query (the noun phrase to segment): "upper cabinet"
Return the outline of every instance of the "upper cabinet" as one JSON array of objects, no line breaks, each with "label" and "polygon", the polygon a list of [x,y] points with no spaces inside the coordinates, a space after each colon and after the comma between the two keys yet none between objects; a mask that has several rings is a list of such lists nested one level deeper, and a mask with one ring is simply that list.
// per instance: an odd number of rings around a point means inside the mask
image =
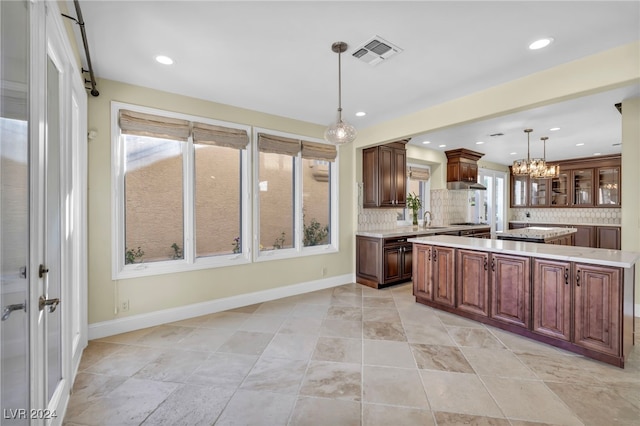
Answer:
[{"label": "upper cabinet", "polygon": [[557,178],[547,179],[534,179],[527,176],[511,176],[511,207],[620,207],[621,165],[621,155],[612,155],[605,157],[578,159],[559,162],[560,166],[560,173]]},{"label": "upper cabinet", "polygon": [[370,148],[363,149],[363,208],[394,207],[404,208],[406,204],[406,145],[408,139]]},{"label": "upper cabinet", "polygon": [[448,161],[447,166],[447,182],[468,182],[472,183],[477,182],[478,168],[477,161],[485,154],[462,148],[445,152]]}]

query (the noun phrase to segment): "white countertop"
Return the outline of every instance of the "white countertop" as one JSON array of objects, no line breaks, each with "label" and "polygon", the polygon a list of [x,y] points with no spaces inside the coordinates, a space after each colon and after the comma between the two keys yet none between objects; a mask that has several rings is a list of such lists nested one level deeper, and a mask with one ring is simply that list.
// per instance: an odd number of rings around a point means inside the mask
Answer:
[{"label": "white countertop", "polygon": [[577,262],[608,266],[627,268],[632,267],[640,258],[640,253],[633,252],[583,247],[546,244],[504,240],[449,236],[428,236],[408,239],[407,241],[418,244],[425,244],[483,251],[499,253],[542,258],[565,261]]},{"label": "white countertop", "polygon": [[572,234],[577,232],[577,228],[551,227],[542,227],[534,226],[536,227],[531,227],[508,230],[497,233],[497,238],[512,239],[520,238],[521,239],[528,239],[545,241],[552,238]]},{"label": "white countertop", "polygon": [[562,221],[564,222],[555,221],[551,222],[547,221],[542,221],[536,220],[529,219],[525,220],[511,220],[507,221],[510,223],[527,224],[532,223],[538,225],[544,225],[557,226],[568,225],[591,226],[600,226],[621,227],[621,224],[609,223],[592,223],[580,222]]},{"label": "white countertop", "polygon": [[402,236],[417,235],[425,236],[443,232],[462,230],[485,229],[489,229],[490,225],[446,225],[444,226],[435,226],[426,228],[410,226],[401,226],[391,229],[379,230],[359,231],[355,232],[357,236],[361,236],[377,238],[402,237]]}]

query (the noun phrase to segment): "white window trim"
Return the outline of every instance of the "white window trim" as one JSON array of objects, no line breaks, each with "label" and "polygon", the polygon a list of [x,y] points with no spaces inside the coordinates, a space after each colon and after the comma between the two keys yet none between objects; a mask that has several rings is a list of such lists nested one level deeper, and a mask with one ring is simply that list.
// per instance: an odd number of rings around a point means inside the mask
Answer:
[{"label": "white window trim", "polygon": [[[112,215],[111,227],[112,233],[112,279],[116,280],[221,267],[251,263],[251,190],[249,169],[251,148],[241,151],[242,181],[241,187],[243,202],[241,214],[242,237],[241,241],[242,253],[199,258],[195,258],[195,236],[194,179],[185,179],[183,188],[184,204],[184,259],[124,265],[125,230],[124,201],[124,148],[118,123],[118,113],[120,109],[127,109],[145,113],[247,130],[247,135],[251,135],[251,127],[212,119],[112,101],[111,106],[111,123],[112,145],[111,149]],[[183,175],[193,171],[194,155],[194,147],[190,136],[189,141],[183,145]],[[189,150],[185,156],[184,150]]]},{"label": "white window trim", "polygon": [[[254,160],[253,167],[254,184],[253,217],[253,261],[260,262],[281,259],[285,259],[322,254],[335,253],[339,251],[339,244],[338,201],[339,197],[338,188],[339,155],[330,165],[330,235],[330,244],[313,246],[303,247],[303,230],[302,199],[303,191],[302,184],[301,153],[299,153],[294,164],[294,177],[296,181],[294,197],[294,230],[296,237],[292,248],[260,251],[260,225],[259,186],[259,154],[257,143],[253,143],[253,156]],[[258,133],[266,133],[271,135],[326,144],[325,140],[263,128],[253,128],[252,141],[257,141]]]}]

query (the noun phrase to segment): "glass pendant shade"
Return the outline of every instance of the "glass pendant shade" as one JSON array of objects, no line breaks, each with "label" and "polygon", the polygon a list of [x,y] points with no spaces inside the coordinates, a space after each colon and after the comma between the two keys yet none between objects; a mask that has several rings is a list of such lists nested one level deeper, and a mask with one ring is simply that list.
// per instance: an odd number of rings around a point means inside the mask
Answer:
[{"label": "glass pendant shade", "polygon": [[341,94],[341,53],[347,50],[347,44],[343,42],[334,42],[331,47],[333,52],[338,53],[338,108],[336,121],[328,126],[324,133],[325,140],[334,144],[339,145],[353,142],[358,134],[355,127],[342,119]]},{"label": "glass pendant shade", "polygon": [[336,122],[329,125],[325,131],[324,138],[329,142],[333,143],[337,145],[343,144],[350,143],[354,141],[357,135],[357,131],[354,126],[343,120],[339,110]]}]

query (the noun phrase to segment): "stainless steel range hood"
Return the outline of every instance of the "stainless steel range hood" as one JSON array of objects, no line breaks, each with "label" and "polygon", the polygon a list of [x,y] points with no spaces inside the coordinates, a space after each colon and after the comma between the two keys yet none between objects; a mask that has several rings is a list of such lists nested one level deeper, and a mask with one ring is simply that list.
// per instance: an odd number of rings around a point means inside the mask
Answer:
[{"label": "stainless steel range hood", "polygon": [[487,188],[481,184],[477,182],[454,181],[456,182],[447,182],[447,189],[452,190],[486,190]]}]

